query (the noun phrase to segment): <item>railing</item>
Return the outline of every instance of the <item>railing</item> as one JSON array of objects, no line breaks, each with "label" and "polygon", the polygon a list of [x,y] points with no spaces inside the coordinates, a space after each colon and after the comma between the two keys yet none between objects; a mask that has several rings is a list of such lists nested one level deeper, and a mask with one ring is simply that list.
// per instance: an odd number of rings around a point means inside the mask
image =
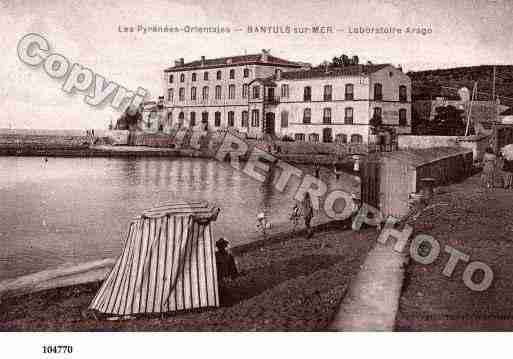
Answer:
[{"label": "railing", "polygon": [[280,98],[278,97],[273,97],[265,96],[264,99],[264,103],[269,104],[279,104],[280,102]]}]

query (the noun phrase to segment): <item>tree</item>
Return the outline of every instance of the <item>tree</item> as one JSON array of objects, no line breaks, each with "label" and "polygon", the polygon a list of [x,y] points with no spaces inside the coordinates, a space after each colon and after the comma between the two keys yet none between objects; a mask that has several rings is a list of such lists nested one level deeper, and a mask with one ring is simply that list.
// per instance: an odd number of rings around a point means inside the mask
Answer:
[{"label": "tree", "polygon": [[457,136],[461,136],[465,134],[466,125],[463,119],[464,110],[459,109],[451,105],[446,106],[440,106],[435,109],[436,113],[433,120],[430,124],[430,134],[434,135]]},{"label": "tree", "polygon": [[424,117],[424,119],[418,112],[418,110],[413,107],[412,108],[412,120],[411,125],[412,133],[418,135],[429,135],[430,133],[430,123],[428,119]]},{"label": "tree", "polygon": [[359,58],[356,54],[350,58],[347,54],[343,54],[337,57],[333,57],[331,64],[331,65],[335,67],[339,67],[353,65],[358,65],[359,63]]},{"label": "tree", "polygon": [[115,129],[120,130],[132,130],[137,129],[139,124],[142,120],[141,107],[134,108],[132,107],[127,107],[124,112],[117,121],[116,124]]},{"label": "tree", "polygon": [[379,116],[375,114],[374,114],[370,120],[369,123],[371,127],[372,132],[375,134],[377,133],[382,125],[382,118]]}]

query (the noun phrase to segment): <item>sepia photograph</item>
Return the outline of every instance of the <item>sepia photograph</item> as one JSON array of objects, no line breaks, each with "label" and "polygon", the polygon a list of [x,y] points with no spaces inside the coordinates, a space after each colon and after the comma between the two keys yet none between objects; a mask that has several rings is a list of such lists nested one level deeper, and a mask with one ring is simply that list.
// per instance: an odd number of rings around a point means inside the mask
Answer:
[{"label": "sepia photograph", "polygon": [[[380,332],[398,338],[410,331],[422,344],[423,333],[513,332],[513,158],[513,2],[506,0],[312,0],[308,1],[134,0],[0,0],[1,86],[0,155],[0,343],[19,346],[21,356],[77,358],[94,349],[93,338],[121,345],[130,357],[130,346],[145,345],[145,333],[153,333],[152,343],[183,342],[198,347],[198,335],[213,346],[237,342],[236,357],[249,350],[235,333],[254,332],[256,350],[271,343],[299,348],[311,339],[351,344],[351,333],[359,332],[359,349],[368,346],[366,338]],[[303,355],[328,356],[314,351]]]}]

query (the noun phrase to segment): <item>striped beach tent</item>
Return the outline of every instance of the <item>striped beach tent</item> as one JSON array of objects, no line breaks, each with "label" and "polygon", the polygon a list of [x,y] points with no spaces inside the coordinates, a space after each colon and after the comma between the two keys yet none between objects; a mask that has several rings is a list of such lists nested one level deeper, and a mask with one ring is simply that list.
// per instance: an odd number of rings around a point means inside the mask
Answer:
[{"label": "striped beach tent", "polygon": [[197,308],[219,306],[219,300],[214,243],[211,222],[217,219],[219,209],[211,206],[206,202],[184,202],[180,203],[165,203],[144,212],[130,223],[127,239],[122,253],[88,308],[109,314],[120,315],[169,312]]}]

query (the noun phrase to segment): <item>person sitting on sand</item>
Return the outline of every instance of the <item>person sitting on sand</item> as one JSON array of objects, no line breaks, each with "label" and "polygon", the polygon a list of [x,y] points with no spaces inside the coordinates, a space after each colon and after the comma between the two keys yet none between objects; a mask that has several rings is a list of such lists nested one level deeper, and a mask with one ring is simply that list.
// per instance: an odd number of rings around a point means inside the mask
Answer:
[{"label": "person sitting on sand", "polygon": [[227,249],[229,242],[224,239],[225,238],[220,238],[216,243],[217,250],[216,253],[216,258],[217,274],[218,280],[222,282],[226,279],[233,279],[238,276],[238,271],[236,265],[235,260],[233,256]]}]

